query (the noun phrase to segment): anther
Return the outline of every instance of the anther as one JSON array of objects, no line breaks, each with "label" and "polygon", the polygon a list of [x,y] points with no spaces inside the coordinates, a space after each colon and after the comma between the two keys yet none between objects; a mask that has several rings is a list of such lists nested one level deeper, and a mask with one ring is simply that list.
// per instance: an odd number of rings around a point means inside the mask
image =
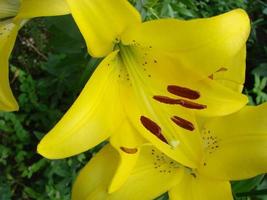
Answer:
[{"label": "anther", "polygon": [[224,67],[219,68],[216,72],[223,72],[228,71],[228,69]]},{"label": "anther", "polygon": [[126,153],[130,154],[134,154],[137,153],[138,149],[137,151],[137,148],[132,148],[120,147],[120,149]]},{"label": "anther", "polygon": [[210,78],[212,81],[214,79],[214,75],[212,74],[209,76],[207,77]]},{"label": "anther", "polygon": [[171,104],[177,104],[178,102],[178,100],[176,99],[171,98],[164,96],[153,96],[154,99],[162,103]]},{"label": "anther", "polygon": [[162,141],[168,144],[167,140],[166,139],[162,134],[161,132],[161,128],[160,126],[150,119],[144,116],[141,116],[140,120],[143,126]]},{"label": "anther", "polygon": [[203,109],[207,108],[207,106],[202,104],[200,104],[186,100],[180,99],[175,99],[164,96],[153,96],[154,99],[162,103],[171,104],[178,104],[184,107],[191,109]]},{"label": "anther", "polygon": [[180,127],[190,131],[193,131],[195,129],[194,125],[190,122],[184,119],[177,116],[173,116],[171,119],[174,123]]},{"label": "anther", "polygon": [[[221,72],[225,72],[229,70],[228,69],[224,67],[222,67],[218,69],[215,73]],[[212,74],[208,76],[212,81],[214,78],[214,74]]]},{"label": "anther", "polygon": [[179,99],[178,101],[178,105],[179,104],[184,107],[191,109],[197,109],[199,110],[207,108],[207,106],[202,104],[200,104],[186,100]]},{"label": "anther", "polygon": [[178,96],[190,99],[195,99],[193,100],[200,98],[200,93],[197,91],[187,88],[174,85],[169,85],[167,88],[168,91],[173,94]]}]

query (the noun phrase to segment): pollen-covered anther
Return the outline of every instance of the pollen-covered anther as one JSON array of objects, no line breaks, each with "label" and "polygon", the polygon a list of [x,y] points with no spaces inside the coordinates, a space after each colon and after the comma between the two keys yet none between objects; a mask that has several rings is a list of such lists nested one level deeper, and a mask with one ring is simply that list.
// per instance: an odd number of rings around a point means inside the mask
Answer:
[{"label": "pollen-covered anther", "polygon": [[176,100],[178,101],[177,105],[178,104],[184,107],[191,109],[195,109],[199,110],[207,108],[207,105],[199,104],[191,101],[180,99]]},{"label": "pollen-covered anther", "polygon": [[137,153],[138,149],[136,148],[130,148],[124,147],[120,147],[120,149],[124,152],[128,154],[133,154]]},{"label": "pollen-covered anther", "polygon": [[228,71],[228,69],[224,67],[219,68],[216,72],[223,72]]},{"label": "pollen-covered anther", "polygon": [[214,74],[212,74],[207,77],[212,80],[214,79]]},{"label": "pollen-covered anther", "polygon": [[169,85],[167,88],[167,90],[171,93],[175,95],[189,99],[195,100],[199,98],[200,98],[200,94],[199,92],[188,88],[175,85]]},{"label": "pollen-covered anther", "polygon": [[165,96],[161,96],[159,95],[157,96],[153,96],[154,99],[162,103],[171,104],[178,104],[178,100],[176,99],[170,98]]},{"label": "pollen-covered anther", "polygon": [[162,131],[160,126],[156,123],[150,119],[144,116],[141,116],[140,120],[143,126],[154,135],[162,141],[168,144],[167,140],[166,139],[162,134]]},{"label": "pollen-covered anther", "polygon": [[190,131],[193,131],[195,129],[194,125],[190,122],[184,119],[177,116],[173,116],[171,119],[174,123],[180,127]]},{"label": "pollen-covered anther", "polygon": [[220,68],[212,74],[208,76],[212,81],[214,78],[214,74],[220,72],[224,72],[228,71],[228,69],[224,67],[222,67]]},{"label": "pollen-covered anther", "polygon": [[177,104],[190,109],[197,109],[199,110],[207,108],[207,106],[202,104],[200,104],[190,101],[182,99],[175,99],[164,96],[153,96],[154,99],[162,103],[171,104]]}]

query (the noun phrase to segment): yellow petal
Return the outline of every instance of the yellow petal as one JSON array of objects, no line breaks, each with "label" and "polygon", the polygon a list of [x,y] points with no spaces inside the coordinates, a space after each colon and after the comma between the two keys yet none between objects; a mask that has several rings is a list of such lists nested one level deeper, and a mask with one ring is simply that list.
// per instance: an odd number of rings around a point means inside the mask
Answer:
[{"label": "yellow petal", "polygon": [[0,22],[0,55],[1,53],[0,62],[0,82],[1,80],[0,89],[0,110],[3,111],[13,111],[18,110],[18,105],[12,93],[9,83],[9,72],[8,68],[9,68],[8,60],[14,45],[19,28],[19,24],[15,24],[10,21],[2,21],[4,22]]},{"label": "yellow petal", "polygon": [[128,200],[151,200],[164,193],[178,182],[183,172],[179,167],[174,164],[170,164],[172,161],[150,146],[146,146],[142,148],[137,164],[129,177],[123,186],[118,190],[112,194],[108,194],[108,186],[118,164],[119,158],[115,150],[109,145],[107,145],[86,165],[80,173],[74,185],[72,195],[72,200],[83,200],[88,199],[101,200],[105,199],[114,200],[130,199]]},{"label": "yellow petal", "polygon": [[266,103],[256,107],[250,106],[246,107],[239,112],[228,116],[215,118],[207,121],[204,125],[203,131],[203,137],[208,138],[210,144],[207,150],[206,158],[200,170],[203,173],[208,176],[224,180],[237,180],[249,178],[267,172],[267,154],[266,150],[267,146],[267,105]]},{"label": "yellow petal", "polygon": [[105,59],[97,68],[80,95],[64,116],[58,123],[42,140],[38,146],[38,152],[45,157],[50,158],[62,158],[74,155],[82,152],[88,150],[109,137],[120,124],[122,121],[122,110],[120,104],[118,82],[117,80],[118,74],[116,63],[112,62],[115,58],[118,52],[114,52]]},{"label": "yellow petal", "polygon": [[84,37],[87,44],[88,50],[91,55],[95,57],[100,57],[105,56],[112,51],[115,43],[119,40],[122,33],[128,26],[136,23],[140,23],[141,19],[139,14],[135,8],[131,6],[129,2],[125,0],[118,0],[114,1],[106,0],[79,0],[77,3],[77,0],[67,0],[73,16],[81,31]]},{"label": "yellow petal", "polygon": [[[152,46],[153,48],[160,49],[165,52],[170,52],[175,53],[183,65],[190,66],[208,76],[222,67],[229,68],[228,64],[231,62],[244,46],[250,31],[250,25],[248,17],[244,10],[238,9],[215,17],[203,19],[198,19],[186,21],[174,19],[165,19],[149,21],[137,26],[133,26],[126,31],[122,37],[123,44],[132,44],[134,40],[135,42],[145,46]],[[230,66],[235,68],[239,66]]]},{"label": "yellow petal", "polygon": [[20,1],[18,0],[11,0],[13,1],[7,0],[0,0],[0,19],[11,17],[15,16],[17,13],[20,5]]},{"label": "yellow petal", "polygon": [[[246,46],[244,46],[236,56],[225,65],[229,67],[227,68],[222,68],[216,72],[212,74],[213,80],[215,80],[226,87],[230,88],[231,90],[236,91],[241,93],[243,89],[243,85],[245,80],[246,62]],[[226,70],[221,70],[224,69]]]},{"label": "yellow petal", "polygon": [[[133,153],[132,152],[129,156],[127,153],[120,152],[120,160],[117,167],[114,175],[108,188],[108,193],[112,193],[118,191],[121,187],[127,180],[136,164],[139,154],[138,150],[137,152]],[[131,151],[133,151],[132,149]]]},{"label": "yellow petal", "polygon": [[203,176],[198,175],[194,175],[194,176],[187,173],[184,173],[184,175],[179,184],[178,184],[169,191],[169,196],[170,200],[233,200],[230,183],[226,181],[218,181],[210,179],[208,179]]},{"label": "yellow petal", "polygon": [[117,169],[109,187],[109,193],[112,193],[119,189],[125,182],[129,176],[136,164],[140,151],[140,147],[145,141],[141,136],[130,123],[127,119],[126,119],[119,129],[115,131],[115,133],[111,136],[110,141],[111,145],[119,152],[120,158]]},{"label": "yellow petal", "polygon": [[72,200],[91,200],[89,199],[100,200],[107,199],[108,195],[108,186],[115,171],[119,161],[119,156],[114,148],[109,145],[107,145],[91,159],[89,163],[81,170],[73,186],[72,193]]},{"label": "yellow petal", "polygon": [[66,4],[65,0],[43,0],[39,1],[33,0],[22,0],[21,7],[20,7],[18,15],[17,14],[16,19],[24,19],[37,17],[48,16],[52,16],[69,14],[70,12],[67,3]]}]

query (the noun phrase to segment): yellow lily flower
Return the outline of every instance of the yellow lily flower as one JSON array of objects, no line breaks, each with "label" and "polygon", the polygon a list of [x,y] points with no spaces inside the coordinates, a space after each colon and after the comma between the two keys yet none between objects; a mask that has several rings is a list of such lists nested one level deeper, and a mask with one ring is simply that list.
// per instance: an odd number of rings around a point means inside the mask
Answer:
[{"label": "yellow lily flower", "polygon": [[[111,142],[120,152],[135,151],[143,142],[143,137],[175,160],[188,166],[194,167],[197,162],[197,153],[202,150],[196,125],[195,115],[212,116],[225,115],[237,111],[247,103],[247,97],[226,87],[211,79],[217,76],[224,81],[224,75],[217,75],[218,73],[229,74],[227,81],[241,88],[244,82],[245,68],[245,45],[250,29],[249,18],[243,10],[239,9],[215,17],[185,21],[173,19],[156,20],[142,23],[139,13],[125,0],[112,1],[108,0],[67,0],[71,12],[87,43],[89,53],[96,57],[106,56],[97,68],[79,96],[72,106],[58,123],[42,140],[38,146],[38,152],[45,157],[53,159],[65,158],[86,151],[110,137]],[[167,105],[159,104],[160,99],[155,94],[163,96],[172,95],[178,98],[177,106],[172,108]],[[126,127],[126,131],[118,131],[122,127]],[[132,158],[132,163],[135,163],[136,158]],[[136,129],[140,134],[136,135]]]},{"label": "yellow lily flower", "polygon": [[232,200],[230,180],[240,180],[250,178],[263,173],[267,173],[267,119],[266,115],[267,103],[258,106],[246,106],[240,111],[227,116],[210,118],[199,123],[199,127],[204,154],[199,154],[199,161],[196,168],[188,168],[166,156],[151,145],[147,145],[142,147],[137,163],[130,175],[121,188],[113,193],[108,193],[108,188],[114,175],[119,163],[119,157],[117,151],[110,145],[105,146],[81,171],[73,187],[72,200],[83,200],[88,199],[100,200],[104,199],[111,200],[121,199],[138,200],[150,200],[168,191],[170,200]]},{"label": "yellow lily flower", "polygon": [[0,111],[13,111],[18,110],[18,105],[12,93],[9,83],[9,79],[8,60],[13,48],[19,29],[25,24],[28,19],[36,17],[61,15],[68,14],[69,10],[67,5],[64,0],[44,0],[40,1],[32,0],[0,0],[0,56],[0,82],[1,80],[0,89]]}]

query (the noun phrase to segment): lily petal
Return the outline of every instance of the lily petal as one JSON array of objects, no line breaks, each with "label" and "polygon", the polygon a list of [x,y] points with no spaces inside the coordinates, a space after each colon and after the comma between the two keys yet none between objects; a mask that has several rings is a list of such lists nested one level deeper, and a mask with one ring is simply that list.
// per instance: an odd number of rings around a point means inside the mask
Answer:
[{"label": "lily petal", "polygon": [[113,147],[119,152],[120,158],[117,169],[109,187],[109,193],[112,193],[119,189],[125,182],[131,173],[136,164],[137,161],[139,156],[140,150],[140,146],[146,142],[130,123],[127,119],[125,121],[119,129],[115,131],[115,135],[114,133],[110,138],[110,142]]},{"label": "lily petal", "polygon": [[15,16],[16,15],[20,5],[20,1],[18,0],[11,0],[13,1],[7,0],[1,0],[0,3],[0,19],[11,17]]},{"label": "lily petal", "polygon": [[113,50],[115,44],[120,41],[120,36],[122,33],[129,25],[141,22],[141,18],[139,14],[131,4],[126,0],[118,0],[114,1],[106,0],[79,0],[77,3],[77,0],[67,0],[73,16],[84,37],[87,44],[88,50],[91,55],[95,57],[101,57],[105,56]]},{"label": "lily petal", "polygon": [[241,93],[243,89],[243,85],[245,80],[246,62],[246,47],[244,46],[236,56],[224,66],[228,66],[228,68],[222,68],[216,72],[211,75],[213,79],[214,80],[215,80],[226,87],[227,87],[234,91]]},{"label": "lily petal", "polygon": [[179,184],[178,184],[169,191],[169,196],[170,200],[224,200],[233,200],[230,183],[227,181],[218,181],[210,179],[208,179],[205,177],[197,175],[196,176],[191,175],[187,173],[184,173],[184,175]]},{"label": "lily petal", "polygon": [[115,171],[119,161],[119,156],[114,148],[110,145],[107,145],[99,151],[80,172],[73,186],[72,191],[72,200],[85,200],[89,199],[100,200],[107,199],[108,195],[108,186]]},{"label": "lily petal", "polygon": [[204,163],[200,169],[200,172],[206,174],[204,175],[223,180],[237,180],[249,178],[267,172],[266,165],[267,167],[267,154],[266,150],[267,146],[267,103],[255,107],[251,106],[248,106],[236,113],[228,116],[212,119],[204,123],[204,128],[202,134],[204,138],[209,138],[211,143],[211,139],[214,144],[212,149],[210,148],[207,152],[206,159],[203,161]]},{"label": "lily petal", "polygon": [[[82,169],[74,185],[72,195],[73,200],[80,200],[91,199],[100,200],[104,199],[113,200],[129,199],[134,200],[142,199],[147,200],[153,199],[165,192],[176,184],[179,180],[183,172],[184,171],[176,168],[169,168],[169,163],[164,166],[165,161],[163,158],[159,157],[159,162],[157,156],[164,156],[162,154],[154,149],[150,146],[144,146],[141,151],[137,164],[125,183],[121,188],[112,194],[108,194],[108,185],[115,171],[119,161],[119,157],[115,149],[114,149],[109,145],[107,145]],[[158,167],[153,163],[160,164],[162,161],[162,165]]]},{"label": "lily petal", "polygon": [[[249,35],[250,29],[250,22],[248,16],[244,10],[237,9],[215,17],[201,19],[197,19],[186,21],[174,19],[163,19],[145,22],[145,23],[129,28],[122,36],[122,40],[124,44],[132,44],[134,41],[145,46],[151,46],[164,52],[175,53],[181,61],[183,65],[193,67],[196,71],[200,71],[207,76],[213,73],[222,67],[229,68],[228,64],[231,62],[244,46]],[[236,68],[237,66],[230,66]]]},{"label": "lily petal", "polygon": [[18,110],[18,105],[12,93],[9,83],[9,70],[8,59],[10,55],[14,45],[18,31],[20,26],[19,24],[15,24],[8,20],[9,21],[6,21],[0,22],[0,55],[1,53],[0,62],[0,78],[1,82],[0,87],[0,110],[3,111],[13,111]]},{"label": "lily petal", "polygon": [[25,19],[37,17],[48,16],[65,15],[70,13],[67,3],[66,4],[65,0],[44,0],[40,1],[32,0],[23,0],[20,8],[18,14],[15,19]]},{"label": "lily petal", "polygon": [[117,127],[121,124],[123,117],[122,109],[120,105],[118,82],[117,80],[118,74],[116,62],[113,62],[118,52],[114,52],[105,58],[97,68],[79,96],[72,106],[58,123],[42,140],[38,146],[38,152],[45,157],[55,159],[68,157],[82,152],[88,150],[109,137]]}]

